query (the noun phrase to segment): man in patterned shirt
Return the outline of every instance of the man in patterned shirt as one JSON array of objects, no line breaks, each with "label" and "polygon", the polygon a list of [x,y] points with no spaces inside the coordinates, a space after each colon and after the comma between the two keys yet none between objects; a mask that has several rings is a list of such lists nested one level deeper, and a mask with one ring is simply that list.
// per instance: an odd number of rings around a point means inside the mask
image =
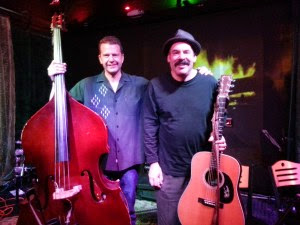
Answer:
[{"label": "man in patterned shirt", "polygon": [[[121,188],[127,201],[131,219],[131,224],[136,224],[136,217],[134,207],[138,177],[138,166],[144,163],[144,155],[142,143],[142,132],[141,111],[143,98],[148,82],[145,78],[139,76],[129,75],[121,70],[124,59],[123,49],[120,40],[113,36],[106,36],[100,40],[98,45],[99,51],[98,59],[104,70],[100,74],[86,78],[78,82],[70,91],[71,96],[97,113],[105,120],[108,130],[108,142],[110,151],[106,159],[104,173],[110,178],[115,180],[119,178]],[[48,74],[50,77],[56,74],[64,74],[66,71],[66,64],[52,62],[48,68]]]}]

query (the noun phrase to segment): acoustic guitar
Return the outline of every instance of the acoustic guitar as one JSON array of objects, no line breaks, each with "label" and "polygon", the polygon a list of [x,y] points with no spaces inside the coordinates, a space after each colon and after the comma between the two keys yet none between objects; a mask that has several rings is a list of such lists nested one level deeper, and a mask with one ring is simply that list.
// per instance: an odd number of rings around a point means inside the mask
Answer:
[{"label": "acoustic guitar", "polygon": [[[245,225],[245,220],[243,210],[239,197],[238,186],[241,171],[241,167],[238,161],[234,158],[228,155],[223,154],[219,151],[217,143],[213,142],[212,152],[198,152],[193,156],[191,164],[191,178],[179,201],[178,208],[178,214],[180,222],[184,225]],[[214,108],[214,113],[212,121],[213,129],[212,133],[215,141],[222,138],[222,132],[226,122],[226,109],[229,98],[228,94],[232,85],[232,77],[228,75],[223,75],[220,79],[218,94]]]}]

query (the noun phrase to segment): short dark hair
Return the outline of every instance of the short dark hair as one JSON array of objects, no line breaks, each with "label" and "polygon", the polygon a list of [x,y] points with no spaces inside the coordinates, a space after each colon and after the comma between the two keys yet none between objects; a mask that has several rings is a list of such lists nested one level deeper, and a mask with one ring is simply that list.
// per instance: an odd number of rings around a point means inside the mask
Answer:
[{"label": "short dark hair", "polygon": [[117,37],[113,36],[106,36],[104,37],[99,41],[98,46],[99,54],[101,53],[100,48],[101,44],[107,43],[110,44],[114,44],[119,45],[122,55],[124,53],[123,50],[123,48],[121,42]]}]

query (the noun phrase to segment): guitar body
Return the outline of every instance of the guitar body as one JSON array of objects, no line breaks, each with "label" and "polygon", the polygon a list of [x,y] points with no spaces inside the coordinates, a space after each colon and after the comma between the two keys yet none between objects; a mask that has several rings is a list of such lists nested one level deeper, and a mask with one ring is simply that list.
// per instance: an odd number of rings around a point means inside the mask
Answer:
[{"label": "guitar body", "polygon": [[215,203],[217,198],[216,185],[211,185],[208,180],[210,180],[209,171],[212,154],[211,152],[197,152],[192,159],[191,168],[191,178],[187,187],[181,197],[178,206],[178,214],[180,221],[183,225],[244,225],[245,221],[243,211],[238,192],[238,186],[241,170],[239,162],[231,156],[223,154],[220,155],[219,181],[220,193],[220,200],[218,221],[214,222],[215,208]]}]

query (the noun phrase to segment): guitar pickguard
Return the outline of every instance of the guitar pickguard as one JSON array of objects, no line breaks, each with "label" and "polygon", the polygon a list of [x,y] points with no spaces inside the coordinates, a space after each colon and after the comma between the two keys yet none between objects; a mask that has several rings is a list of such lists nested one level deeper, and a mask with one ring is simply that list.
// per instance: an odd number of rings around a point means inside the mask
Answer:
[{"label": "guitar pickguard", "polygon": [[[223,204],[226,204],[231,203],[234,197],[234,191],[233,184],[230,178],[227,174],[220,171],[219,170],[220,196],[220,203],[219,207],[222,208],[223,208]],[[208,185],[215,189],[216,187],[216,179],[212,178],[217,176],[215,176],[211,175],[211,171],[207,171],[205,175],[205,179]],[[215,208],[216,203],[207,199],[202,198],[198,198],[198,202],[206,206]]]},{"label": "guitar pickguard", "polygon": [[228,203],[232,202],[234,195],[234,190],[232,182],[230,178],[227,174],[223,173],[224,178],[224,182],[222,186],[220,188],[220,201],[223,203]]}]

